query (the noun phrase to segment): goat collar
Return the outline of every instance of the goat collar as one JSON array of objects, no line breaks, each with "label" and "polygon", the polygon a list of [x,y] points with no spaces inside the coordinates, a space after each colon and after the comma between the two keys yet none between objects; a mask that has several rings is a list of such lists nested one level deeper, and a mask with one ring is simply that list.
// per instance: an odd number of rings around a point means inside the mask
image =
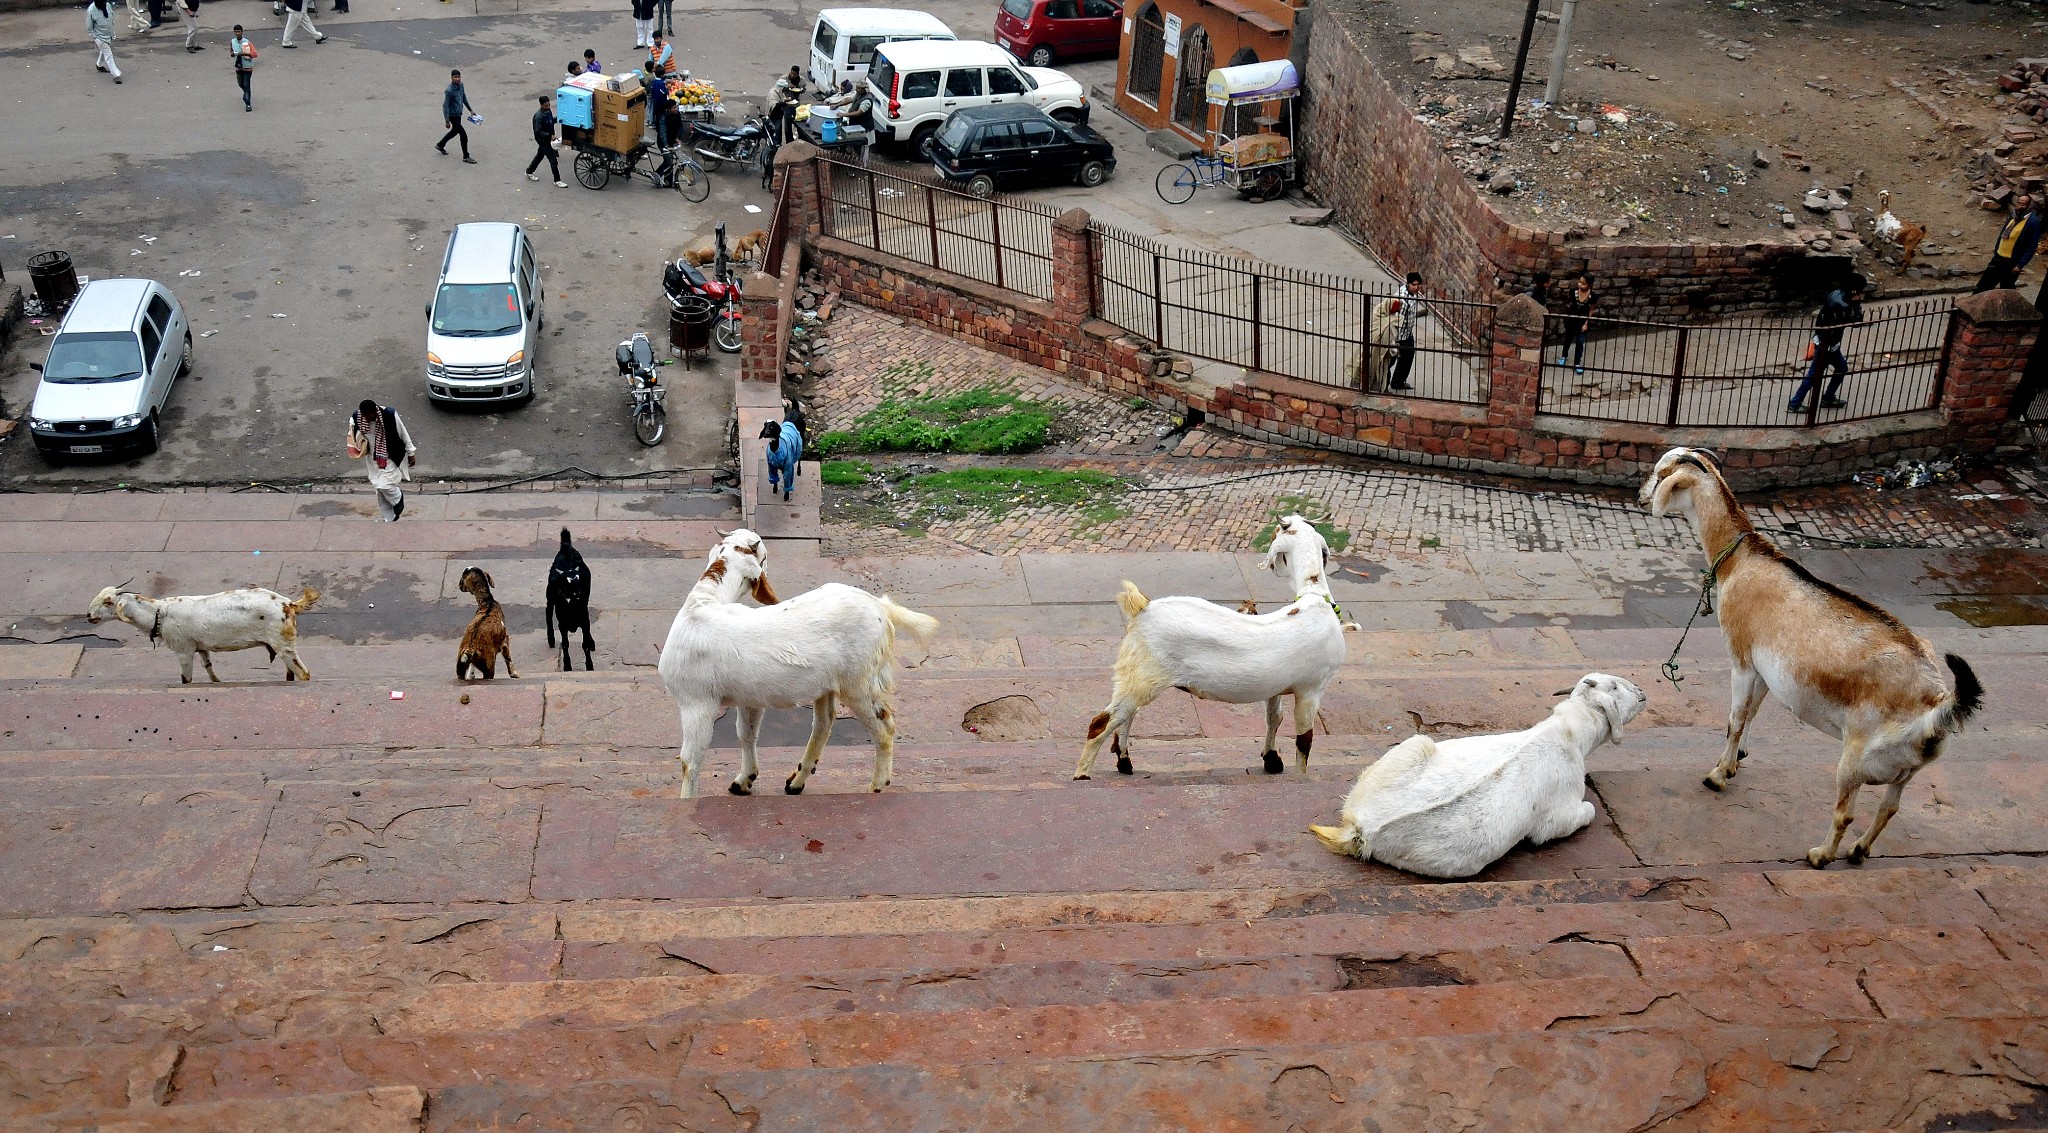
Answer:
[{"label": "goat collar", "polygon": [[1297,595],[1293,601],[1297,603],[1311,596],[1319,597],[1326,601],[1341,623],[1344,619],[1344,615],[1339,605],[1332,595],[1321,592],[1309,592],[1304,594]]},{"label": "goat collar", "polygon": [[1726,547],[1717,554],[1705,572],[1706,578],[1706,589],[1711,590],[1714,581],[1717,577],[1720,565],[1747,539],[1756,533],[1752,530],[1745,530],[1737,535]]},{"label": "goat collar", "polygon": [[154,612],[151,628],[149,634],[149,640],[153,643],[159,639],[161,616],[161,607],[157,607]]}]

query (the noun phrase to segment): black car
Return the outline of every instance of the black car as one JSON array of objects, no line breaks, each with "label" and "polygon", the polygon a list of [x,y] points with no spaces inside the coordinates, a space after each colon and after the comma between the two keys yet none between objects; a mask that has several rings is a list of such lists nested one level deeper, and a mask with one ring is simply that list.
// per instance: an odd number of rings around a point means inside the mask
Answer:
[{"label": "black car", "polygon": [[1071,180],[1089,188],[1101,184],[1115,167],[1114,147],[1090,127],[1062,123],[1026,103],[1008,103],[957,109],[939,126],[928,151],[939,174],[950,182],[963,183],[975,196],[988,197],[999,186],[1035,182]]}]

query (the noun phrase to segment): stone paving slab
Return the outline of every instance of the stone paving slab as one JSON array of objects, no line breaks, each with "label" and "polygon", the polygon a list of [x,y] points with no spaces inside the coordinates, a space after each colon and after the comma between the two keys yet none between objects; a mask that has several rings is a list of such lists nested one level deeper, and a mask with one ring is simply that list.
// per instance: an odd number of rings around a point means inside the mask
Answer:
[{"label": "stone paving slab", "polygon": [[264,904],[337,904],[452,900],[517,902],[526,899],[541,805],[538,793],[496,791],[488,795],[409,791],[399,799],[335,798],[336,792],[293,788],[278,805],[249,883],[249,893]]},{"label": "stone paving slab", "polygon": [[1196,552],[1165,556],[1110,553],[1083,555],[1019,555],[1032,602],[1050,604],[1114,600],[1124,580],[1132,581],[1148,596],[1191,595],[1234,605],[1248,596],[1246,579],[1234,555]]},{"label": "stone paving slab", "polygon": [[0,916],[14,917],[146,908],[216,907],[240,905],[270,816],[268,805],[196,804],[113,809],[95,808],[0,812],[0,859],[10,864],[0,872]]},{"label": "stone paving slab", "polygon": [[[529,746],[540,741],[543,687],[538,683],[498,682],[419,689],[402,700],[387,700],[384,688],[342,685],[324,690],[294,683],[267,687],[194,685],[156,691],[46,689],[12,694],[8,727],[0,736],[0,751],[87,749],[144,752],[309,748],[349,743],[404,747],[453,742],[489,747]],[[457,704],[458,696],[471,696],[471,704]]]}]

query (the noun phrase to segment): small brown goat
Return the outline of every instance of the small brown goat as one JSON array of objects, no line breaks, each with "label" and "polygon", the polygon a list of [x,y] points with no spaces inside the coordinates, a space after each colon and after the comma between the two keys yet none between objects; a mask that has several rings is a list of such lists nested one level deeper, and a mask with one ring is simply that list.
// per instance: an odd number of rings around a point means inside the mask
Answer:
[{"label": "small brown goat", "polygon": [[467,669],[473,666],[480,671],[483,680],[494,679],[495,659],[502,654],[509,678],[518,678],[509,647],[509,636],[501,607],[492,594],[493,581],[487,572],[477,567],[468,567],[462,574],[458,588],[476,598],[477,609],[461,640],[456,667],[457,679],[467,679]]}]

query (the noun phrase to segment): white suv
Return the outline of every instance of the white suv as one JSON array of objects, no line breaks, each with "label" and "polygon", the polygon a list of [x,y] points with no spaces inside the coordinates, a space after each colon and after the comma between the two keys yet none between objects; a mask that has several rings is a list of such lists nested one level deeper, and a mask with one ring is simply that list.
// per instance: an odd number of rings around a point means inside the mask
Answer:
[{"label": "white suv", "polygon": [[69,454],[96,455],[130,449],[149,454],[158,448],[160,411],[166,405],[174,380],[190,371],[193,338],[179,303],[163,284],[148,279],[110,279],[90,281],[75,297],[42,364],[31,364],[42,375],[28,416],[35,446],[47,463],[58,464]]},{"label": "white suv", "polygon": [[877,129],[881,137],[908,144],[914,156],[924,158],[931,135],[955,109],[1014,101],[1025,102],[1066,123],[1086,123],[1089,105],[1082,84],[1058,70],[1020,66],[1006,50],[984,41],[926,41],[887,43],[877,48],[866,81],[874,97]]}]

